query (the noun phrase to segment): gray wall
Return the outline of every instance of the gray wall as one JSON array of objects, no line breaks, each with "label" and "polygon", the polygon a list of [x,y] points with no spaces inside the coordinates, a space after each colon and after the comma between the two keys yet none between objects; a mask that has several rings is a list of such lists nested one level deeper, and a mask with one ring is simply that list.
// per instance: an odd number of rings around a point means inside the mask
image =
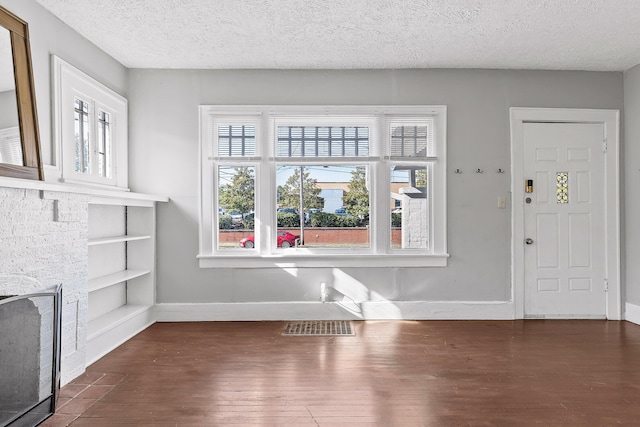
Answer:
[{"label": "gray wall", "polygon": [[[502,301],[510,299],[510,209],[497,209],[497,199],[510,193],[510,161],[509,106],[623,109],[623,73],[479,70],[260,71],[256,70],[138,70],[129,71],[130,134],[130,185],[137,191],[168,195],[172,202],[160,205],[158,215],[158,303],[183,302],[318,301],[318,282],[331,280],[334,275],[348,275],[352,281],[359,282],[370,300],[387,299],[399,301]],[[443,104],[448,106],[448,219],[449,267],[443,268],[313,269],[304,269],[295,277],[280,269],[199,269],[196,258],[198,245],[198,108],[199,104]],[[472,173],[477,167],[485,170],[484,175]],[[458,168],[465,172],[459,175],[452,172]],[[506,170],[505,174],[494,173],[499,168]]]},{"label": "gray wall", "polygon": [[[625,74],[626,100],[623,95],[622,73],[560,72],[483,70],[257,71],[229,71],[129,70],[62,23],[33,0],[0,0],[0,4],[29,23],[44,164],[53,164],[50,59],[53,53],[130,99],[130,184],[133,190],[171,196],[172,201],[158,209],[158,302],[300,301],[317,301],[319,281],[329,281],[334,274],[348,275],[369,291],[369,299],[453,301],[480,301],[507,300],[510,296],[510,209],[497,210],[497,197],[509,195],[509,106],[622,109],[624,101],[629,118],[640,109],[640,71],[633,69]],[[449,267],[441,268],[344,269],[337,273],[329,269],[306,269],[294,277],[280,270],[198,269],[196,257],[198,244],[198,104],[444,104],[448,106],[449,157],[448,202]],[[627,264],[628,302],[640,303],[639,267]],[[625,199],[626,219],[639,217],[640,200]],[[640,137],[640,128],[632,122],[627,125],[626,136],[630,142]],[[625,247],[628,259],[635,259],[640,247],[628,238]],[[626,234],[638,237],[639,225],[627,220]],[[625,177],[630,183],[639,169],[629,163]],[[633,147],[626,147],[625,164],[638,157]],[[487,172],[479,176],[471,172],[479,167]],[[493,173],[498,167],[507,170],[506,175]],[[466,172],[460,175],[451,173],[458,167]]]},{"label": "gray wall", "polygon": [[0,0],[2,6],[28,23],[36,93],[36,99],[41,141],[43,163],[49,165],[54,164],[54,153],[52,137],[52,98],[50,62],[51,54],[55,54],[117,92],[126,96],[127,83],[126,68],[66,25],[41,6],[34,0]]},{"label": "gray wall", "polygon": [[640,305],[640,249],[640,199],[638,189],[634,184],[640,180],[640,123],[638,119],[640,115],[640,65],[629,70],[624,73],[624,116],[625,120],[624,133],[624,152],[621,162],[624,168],[624,177],[626,185],[625,197],[623,197],[623,208],[625,229],[623,234],[625,238],[623,248],[625,262],[623,266],[623,277],[626,283],[626,302],[631,304]]}]

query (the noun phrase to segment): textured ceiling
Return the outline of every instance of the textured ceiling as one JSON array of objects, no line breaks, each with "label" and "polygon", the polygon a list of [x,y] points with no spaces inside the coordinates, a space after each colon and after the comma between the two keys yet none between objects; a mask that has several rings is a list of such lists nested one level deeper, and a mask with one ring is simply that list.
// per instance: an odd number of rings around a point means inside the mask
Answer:
[{"label": "textured ceiling", "polygon": [[640,0],[259,0],[83,0],[36,0],[81,34],[126,66],[131,68],[296,69],[415,68],[478,68],[549,69],[622,71],[640,63]]}]

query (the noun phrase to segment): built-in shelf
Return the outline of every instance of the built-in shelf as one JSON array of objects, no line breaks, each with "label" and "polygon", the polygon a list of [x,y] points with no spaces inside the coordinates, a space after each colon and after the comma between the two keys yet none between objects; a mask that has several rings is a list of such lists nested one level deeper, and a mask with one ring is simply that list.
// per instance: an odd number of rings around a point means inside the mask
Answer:
[{"label": "built-in shelf", "polygon": [[94,278],[89,280],[88,287],[88,291],[91,292],[118,284],[150,273],[150,270],[126,270],[107,275]]},{"label": "built-in shelf", "polygon": [[89,239],[88,244],[90,246],[109,244],[124,242],[128,242],[132,241],[149,239],[152,237],[149,235],[125,235],[123,236],[115,236],[100,238]]},{"label": "built-in shelf", "polygon": [[139,197],[92,194],[89,201],[88,236],[88,260],[89,278],[87,288],[87,310],[89,321],[87,327],[86,363],[91,364],[133,336],[152,324],[155,320],[155,258],[156,202],[167,202],[166,198],[142,195]]},{"label": "built-in shelf", "polygon": [[87,340],[91,341],[108,331],[115,328],[119,325],[135,317],[141,313],[151,309],[152,305],[134,305],[128,304],[88,322],[87,333]]}]

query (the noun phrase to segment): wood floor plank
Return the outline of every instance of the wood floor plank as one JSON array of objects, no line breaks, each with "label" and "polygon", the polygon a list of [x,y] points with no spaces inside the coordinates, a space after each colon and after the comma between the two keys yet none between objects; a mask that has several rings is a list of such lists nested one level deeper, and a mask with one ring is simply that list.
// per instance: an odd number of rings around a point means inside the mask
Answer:
[{"label": "wood floor plank", "polygon": [[157,323],[89,367],[87,373],[62,392],[72,400],[82,385],[105,392],[72,423],[73,427],[118,425],[193,426],[241,425],[246,426],[338,426],[573,425],[640,425],[640,326],[625,322],[589,321],[422,321],[354,322],[355,337],[284,337],[279,334],[285,322],[235,322]]}]

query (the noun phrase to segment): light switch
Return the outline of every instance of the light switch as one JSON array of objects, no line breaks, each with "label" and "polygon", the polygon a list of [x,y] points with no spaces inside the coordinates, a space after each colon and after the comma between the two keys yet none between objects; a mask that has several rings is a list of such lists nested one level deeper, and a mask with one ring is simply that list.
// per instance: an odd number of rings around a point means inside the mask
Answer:
[{"label": "light switch", "polygon": [[506,197],[502,196],[498,198],[498,208],[501,209],[505,209],[506,207]]}]

